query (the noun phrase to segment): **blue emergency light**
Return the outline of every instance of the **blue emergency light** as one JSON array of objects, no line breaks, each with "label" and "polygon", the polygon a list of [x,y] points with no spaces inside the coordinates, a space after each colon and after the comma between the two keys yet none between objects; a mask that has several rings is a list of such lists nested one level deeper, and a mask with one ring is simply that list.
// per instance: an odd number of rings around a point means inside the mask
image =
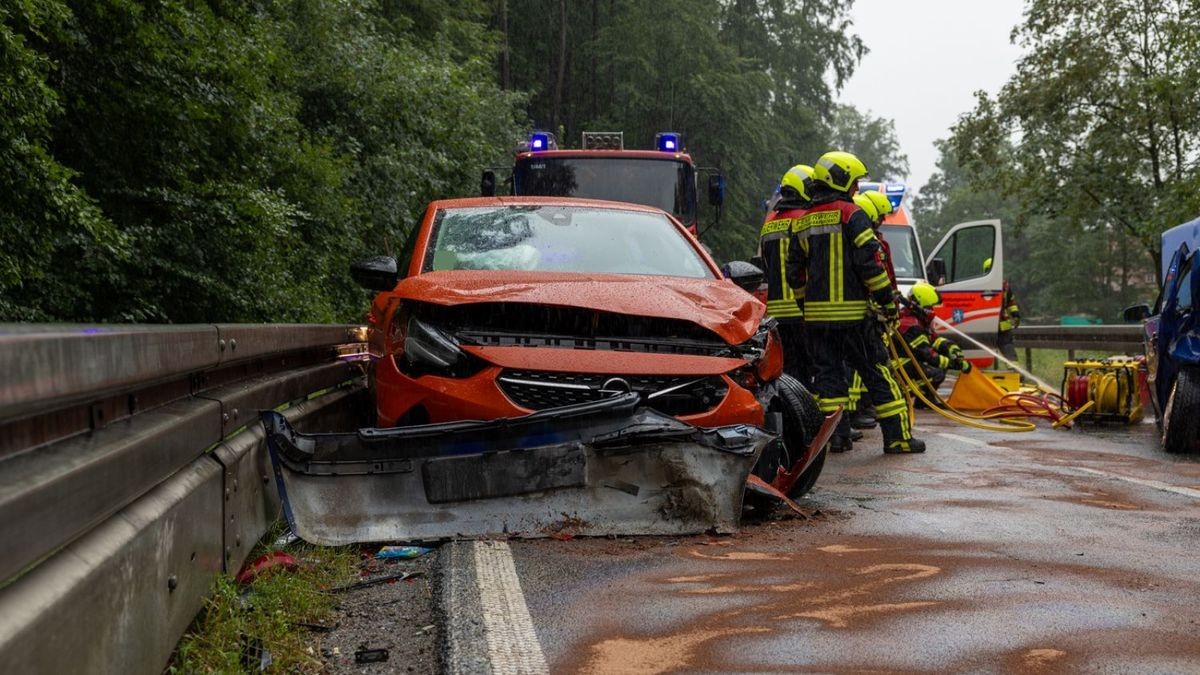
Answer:
[{"label": "blue emergency light", "polygon": [[899,209],[906,192],[906,185],[898,183],[886,184],[884,193],[891,203],[894,210]]},{"label": "blue emergency light", "polygon": [[681,148],[681,134],[674,132],[661,132],[656,135],[655,143],[658,150],[662,152],[679,152]]},{"label": "blue emergency light", "polygon": [[531,134],[529,142],[529,151],[542,151],[551,149],[554,142],[552,133],[541,131],[536,131]]}]

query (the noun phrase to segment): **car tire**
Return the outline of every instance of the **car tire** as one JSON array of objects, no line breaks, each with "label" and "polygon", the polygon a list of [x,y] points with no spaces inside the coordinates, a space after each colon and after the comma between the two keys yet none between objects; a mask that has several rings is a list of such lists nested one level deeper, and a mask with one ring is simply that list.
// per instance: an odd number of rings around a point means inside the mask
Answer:
[{"label": "car tire", "polygon": [[[768,411],[782,413],[783,424],[782,443],[772,445],[764,453],[755,467],[756,475],[768,482],[775,478],[777,468],[784,464],[786,468],[803,454],[808,445],[817,434],[824,419],[816,400],[799,381],[784,373],[776,383],[776,396]],[[826,446],[797,480],[787,495],[796,500],[812,489],[821,473],[828,450]]]},{"label": "car tire", "polygon": [[1200,441],[1200,385],[1200,368],[1191,367],[1181,369],[1173,385],[1165,407],[1162,422],[1162,440],[1164,449],[1169,453],[1176,454],[1197,452]]}]

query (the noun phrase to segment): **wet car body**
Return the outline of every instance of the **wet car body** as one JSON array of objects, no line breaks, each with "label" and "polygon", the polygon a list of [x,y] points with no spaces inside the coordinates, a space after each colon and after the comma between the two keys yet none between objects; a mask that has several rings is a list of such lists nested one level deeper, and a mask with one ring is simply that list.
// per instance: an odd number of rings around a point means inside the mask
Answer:
[{"label": "wet car body", "polygon": [[[736,529],[744,488],[751,469],[797,496],[811,487],[825,458],[815,403],[794,380],[782,375],[782,349],[763,305],[729,279],[679,222],[658,208],[569,198],[493,197],[432,202],[400,262],[384,257],[351,268],[360,283],[379,290],[368,315],[369,372],[378,427],[347,434],[300,434],[278,415],[263,414],[277,479],[292,529],[307,540],[325,544],[500,534],[664,534]],[[730,263],[730,275],[746,286],[757,285],[762,273],[744,263]],[[759,274],[745,279],[741,265]],[[800,423],[801,403],[811,415]]]},{"label": "wet car body", "polygon": [[1149,389],[1161,431],[1164,449],[1172,453],[1200,452],[1200,314],[1195,305],[1195,299],[1200,296],[1200,261],[1200,219],[1170,229],[1162,235],[1162,288],[1153,309],[1145,304],[1127,308],[1125,318],[1132,321],[1144,320],[1144,341]]},{"label": "wet car body", "polygon": [[[642,394],[651,407],[701,427],[743,423],[763,425],[763,408],[749,383],[747,358],[765,357],[765,343],[752,341],[759,332],[765,308],[722,276],[718,267],[676,221],[657,209],[626,204],[560,199],[499,197],[431,203],[416,237],[405,278],[391,291],[375,297],[368,320],[379,426],[518,416],[547,408],[602,398],[626,389]],[[437,226],[445,211],[490,205],[568,208],[580,204],[607,210],[617,217],[635,213],[668,220],[679,242],[697,257],[696,277],[531,270],[437,269]],[[430,358],[422,343],[434,343],[446,351]],[[436,364],[454,358],[453,364],[439,369]]]}]

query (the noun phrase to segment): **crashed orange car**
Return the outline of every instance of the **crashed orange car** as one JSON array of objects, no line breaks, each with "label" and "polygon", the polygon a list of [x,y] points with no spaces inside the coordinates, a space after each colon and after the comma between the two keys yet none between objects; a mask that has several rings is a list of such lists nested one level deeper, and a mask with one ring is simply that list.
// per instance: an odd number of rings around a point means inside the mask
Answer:
[{"label": "crashed orange car", "polygon": [[782,349],[763,305],[743,289],[757,287],[763,273],[747,263],[717,265],[681,223],[659,209],[624,203],[541,197],[489,197],[433,202],[400,259],[378,257],[352,265],[352,275],[361,286],[379,291],[368,313],[369,379],[378,425],[345,437],[299,435],[279,415],[265,420],[278,468],[288,474],[284,506],[294,512],[301,493],[312,539],[324,544],[507,532],[537,537],[566,527],[576,534],[670,533],[736,528],[743,486],[751,469],[768,482],[784,477],[785,491],[795,497],[812,487],[824,461],[824,447],[813,447],[823,419],[801,384],[782,373]]}]

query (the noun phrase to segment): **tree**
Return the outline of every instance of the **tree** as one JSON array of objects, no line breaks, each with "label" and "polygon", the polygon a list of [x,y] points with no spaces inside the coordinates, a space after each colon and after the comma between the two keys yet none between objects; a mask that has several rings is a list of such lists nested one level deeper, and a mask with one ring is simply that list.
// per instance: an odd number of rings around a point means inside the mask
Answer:
[{"label": "tree", "polygon": [[902,178],[908,174],[908,157],[901,151],[892,120],[872,117],[850,106],[836,105],[830,123],[830,145],[835,148],[853,153],[863,161],[871,172],[871,178],[881,180]]},{"label": "tree", "polygon": [[[959,159],[971,170],[994,176],[1005,194],[1016,196],[1032,212],[1082,228],[1118,228],[1142,247],[1145,270],[1158,270],[1159,232],[1196,216],[1200,208],[1200,53],[1200,5],[1193,0],[1113,0],[1099,4],[1082,0],[1029,0],[1024,22],[1013,31],[1013,39],[1026,49],[1014,75],[995,99],[980,93],[976,107],[955,125],[952,141]],[[1018,139],[1010,154],[1007,139]]]}]

